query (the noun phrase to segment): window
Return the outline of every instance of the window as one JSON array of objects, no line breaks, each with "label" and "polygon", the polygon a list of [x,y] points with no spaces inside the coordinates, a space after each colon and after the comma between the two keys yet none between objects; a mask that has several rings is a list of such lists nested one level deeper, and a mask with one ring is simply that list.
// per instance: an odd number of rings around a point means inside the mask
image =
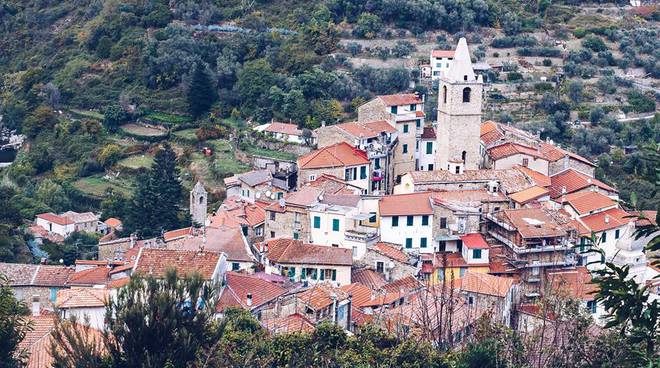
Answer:
[{"label": "window", "polygon": [[476,259],[481,259],[481,249],[474,249],[473,252],[473,258]]},{"label": "window", "polygon": [[[471,88],[467,87],[463,89],[463,103],[468,103],[470,102],[471,94]],[[467,76],[466,77],[467,79]]]},{"label": "window", "polygon": [[428,167],[428,171],[433,171],[434,167],[434,166],[433,164],[429,164]]},{"label": "window", "polygon": [[311,277],[313,280],[317,280],[318,278],[318,270],[315,268],[313,268],[311,273]]},{"label": "window", "polygon": [[303,267],[301,269],[301,280],[305,280],[307,277],[307,269]]},{"label": "window", "polygon": [[468,299],[468,303],[469,305],[473,305],[474,304],[474,300],[473,296],[469,296]]},{"label": "window", "polygon": [[466,75],[464,75],[464,81],[467,81],[468,80],[468,76]]},{"label": "window", "polygon": [[412,248],[413,239],[411,238],[406,238],[405,243],[405,247],[408,248]]},{"label": "window", "polygon": [[440,228],[443,229],[447,228],[447,218],[445,217],[441,217],[440,220]]},{"label": "window", "polygon": [[416,104],[410,104],[410,111],[415,111],[416,109]]},{"label": "window", "polygon": [[402,147],[402,153],[408,153],[408,146],[407,144],[403,144]]},{"label": "window", "polygon": [[320,280],[325,280],[326,276],[325,278],[326,273],[324,272],[328,270],[320,269],[319,276],[320,274]]},{"label": "window", "polygon": [[334,269],[332,269],[331,272],[331,279],[332,281],[336,281],[337,273],[338,272]]},{"label": "window", "polygon": [[313,226],[315,229],[319,229],[320,227],[320,220],[321,220],[319,216],[314,216],[313,219]]},{"label": "window", "polygon": [[529,162],[528,158],[523,158],[522,162],[522,166],[524,167],[528,167]]},{"label": "window", "polygon": [[332,222],[332,230],[335,231],[339,231],[339,219],[333,219]]},{"label": "window", "polygon": [[443,86],[443,103],[446,104],[447,102],[447,86]]},{"label": "window", "polygon": [[316,178],[314,174],[310,174],[312,175],[309,175],[309,181],[314,181]]},{"label": "window", "polygon": [[298,240],[299,238],[299,233],[295,232],[293,234],[293,238],[294,240]]},{"label": "window", "polygon": [[367,167],[365,166],[361,166],[360,169],[360,179],[366,179],[367,177]]},{"label": "window", "polygon": [[392,227],[398,227],[399,219],[399,217],[397,216],[393,216],[392,219]]},{"label": "window", "polygon": [[463,247],[462,239],[461,241],[460,239],[456,241],[456,245],[459,252],[463,251],[462,250],[462,245]]},{"label": "window", "polygon": [[422,237],[420,240],[420,248],[427,248],[427,239],[426,237]]},{"label": "window", "polygon": [[238,271],[240,268],[240,264],[237,262],[232,262],[232,271]]},{"label": "window", "polygon": [[403,127],[403,133],[408,133],[409,131],[409,126],[408,124],[404,124]]},{"label": "window", "polygon": [[378,261],[377,263],[376,261],[376,271],[380,273],[383,273],[384,271],[384,262],[382,262]]},{"label": "window", "polygon": [[56,288],[50,288],[50,293],[49,300],[52,302],[54,302],[56,299],[58,289]]},{"label": "window", "polygon": [[444,269],[439,269],[435,272],[437,272],[437,280],[440,281],[444,280]]},{"label": "window", "polygon": [[397,114],[397,106],[391,106],[391,109],[390,110],[392,114]]},{"label": "window", "polygon": [[584,252],[584,248],[586,243],[586,238],[582,237],[580,239],[580,245],[579,250],[581,253]]},{"label": "window", "polygon": [[248,227],[246,226],[241,226],[242,234],[245,236],[249,235],[248,234]]},{"label": "window", "polygon": [[433,152],[433,142],[426,142],[426,154],[432,154]]},{"label": "window", "polygon": [[416,127],[417,129],[421,128],[421,119],[416,119]]},{"label": "window", "polygon": [[277,195],[277,199],[279,199],[283,198],[283,192],[278,192]]},{"label": "window", "polygon": [[272,211],[269,212],[270,219],[271,221],[275,221],[276,217],[276,213]]},{"label": "window", "polygon": [[381,165],[380,164],[380,158],[376,158],[374,161],[374,165],[375,169],[380,169]]},{"label": "window", "polygon": [[349,168],[345,169],[345,180],[347,181],[351,181],[356,179],[357,177],[357,168]]},{"label": "window", "polygon": [[455,169],[455,173],[458,174],[460,174],[460,166],[458,165],[456,165]]},{"label": "window", "polygon": [[377,216],[376,212],[370,212],[370,216],[369,221],[370,223],[374,223],[377,222]]},{"label": "window", "polygon": [[615,239],[619,239],[620,235],[620,229],[616,229],[615,232]]},{"label": "window", "polygon": [[270,231],[270,238],[275,238],[275,232],[274,231]]},{"label": "window", "polygon": [[601,242],[603,243],[607,242],[607,232],[605,231],[604,230],[601,236]]},{"label": "window", "polygon": [[415,150],[415,152],[419,151],[419,141],[416,141]]},{"label": "window", "polygon": [[593,301],[587,301],[587,309],[593,314],[597,313],[596,312],[597,307],[597,303],[596,302],[592,300]]},{"label": "window", "polygon": [[407,226],[413,226],[414,222],[414,216],[407,216]]},{"label": "window", "polygon": [[461,278],[463,277],[467,270],[467,268],[463,267],[460,268],[460,273],[459,273]]},{"label": "window", "polygon": [[461,157],[464,164],[466,161],[466,151],[463,151],[461,155]]},{"label": "window", "polygon": [[262,236],[263,234],[263,226],[258,226],[260,227],[255,228],[255,235],[258,236]]},{"label": "window", "polygon": [[422,226],[428,226],[429,222],[429,216],[427,215],[423,215],[422,218]]},{"label": "window", "polygon": [[438,246],[438,250],[439,252],[443,252],[446,251],[446,241],[439,241]]}]

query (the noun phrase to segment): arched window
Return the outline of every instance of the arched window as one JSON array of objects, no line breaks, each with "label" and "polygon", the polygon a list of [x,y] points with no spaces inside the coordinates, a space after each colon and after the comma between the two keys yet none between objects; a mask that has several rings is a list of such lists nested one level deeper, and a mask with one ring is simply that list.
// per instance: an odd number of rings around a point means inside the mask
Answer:
[{"label": "arched window", "polygon": [[464,164],[465,164],[466,160],[466,151],[463,151],[461,157]]},{"label": "arched window", "polygon": [[467,103],[470,102],[471,94],[471,88],[467,87],[463,89],[463,103]]},{"label": "arched window", "polygon": [[199,204],[203,204],[204,197],[202,196],[200,196],[199,200]]},{"label": "arched window", "polygon": [[445,86],[447,85],[443,86],[443,103],[446,104],[447,102],[447,86]]}]

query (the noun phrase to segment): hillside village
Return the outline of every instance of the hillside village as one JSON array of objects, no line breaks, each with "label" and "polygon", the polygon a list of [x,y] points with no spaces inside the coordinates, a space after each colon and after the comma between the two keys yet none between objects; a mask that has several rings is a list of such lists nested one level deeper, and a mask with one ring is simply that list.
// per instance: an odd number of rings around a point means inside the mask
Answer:
[{"label": "hillside village", "polygon": [[171,228],[151,238],[122,232],[123,218],[104,218],[93,212],[47,212],[36,215],[28,229],[37,243],[61,243],[74,232],[99,233],[96,259],[76,259],[71,265],[0,263],[0,273],[7,276],[15,297],[31,305],[32,319],[43,325],[22,343],[31,354],[30,367],[47,367],[47,361],[32,365],[32,358],[49,354],[46,341],[54,325],[43,316],[87,318],[96,335],[103,331],[107,303],[137,275],[165,280],[168,268],[182,274],[198,273],[216,292],[214,315],[219,318],[234,307],[250,313],[272,335],[311,331],[327,321],[352,334],[372,323],[399,337],[428,336],[452,347],[462,346],[485,320],[522,332],[536,331],[561,321],[542,307],[543,301],[555,296],[576,299],[597,329],[606,326],[606,307],[596,299],[592,275],[608,263],[629,268],[628,277],[649,290],[653,300],[660,298],[660,271],[644,249],[657,233],[636,237],[636,230],[657,224],[655,208],[633,208],[621,200],[618,189],[596,178],[597,163],[536,134],[484,117],[488,68],[474,61],[473,48],[461,37],[453,50],[433,50],[422,73],[437,81],[437,116],[428,115],[430,100],[422,93],[381,94],[357,107],[356,121],[320,125],[315,130],[302,129],[293,123],[275,121],[250,127],[256,134],[302,148],[294,160],[255,156],[248,171],[222,178],[226,196],[218,208],[210,208],[210,198],[218,189],[198,176],[189,194],[189,223],[183,228]]}]

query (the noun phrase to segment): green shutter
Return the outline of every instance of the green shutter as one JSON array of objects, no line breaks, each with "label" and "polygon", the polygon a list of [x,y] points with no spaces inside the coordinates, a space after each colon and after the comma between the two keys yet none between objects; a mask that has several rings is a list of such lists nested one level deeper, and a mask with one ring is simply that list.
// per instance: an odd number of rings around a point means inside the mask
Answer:
[{"label": "green shutter", "polygon": [[301,268],[301,280],[305,280],[306,278],[306,268],[302,267],[304,268]]},{"label": "green shutter", "polygon": [[407,226],[413,226],[414,222],[414,216],[407,216]]},{"label": "green shutter", "polygon": [[320,280],[324,280],[325,278],[324,273],[325,275],[324,269],[320,269],[319,272],[320,270],[319,274],[320,272]]},{"label": "green shutter", "polygon": [[332,272],[332,281],[336,281],[337,272],[336,269],[333,269]]},{"label": "green shutter", "polygon": [[420,247],[422,248],[426,248],[427,246],[427,239],[428,238],[424,237],[420,239]]},{"label": "green shutter", "polygon": [[313,270],[312,268],[312,278],[313,280],[317,280],[318,278],[318,271],[315,267]]},{"label": "green shutter", "polygon": [[314,228],[319,229],[320,227],[320,217],[318,216],[314,216]]},{"label": "green shutter", "polygon": [[473,252],[473,258],[476,259],[480,259],[481,257],[481,249],[474,249]]},{"label": "green shutter", "polygon": [[361,166],[360,169],[360,178],[362,179],[366,179],[367,177],[367,167],[365,166]]},{"label": "green shutter", "polygon": [[392,227],[398,227],[399,219],[399,217],[397,216],[393,216],[392,219]]},{"label": "green shutter", "polygon": [[427,215],[423,215],[422,218],[422,225],[424,226],[428,226],[429,222],[429,216]]},{"label": "green shutter", "polygon": [[339,219],[333,219],[332,222],[332,227],[333,231],[339,231]]},{"label": "green shutter", "polygon": [[408,124],[404,124],[403,127],[403,133],[407,133],[409,132],[409,128]]},{"label": "green shutter", "polygon": [[433,146],[433,142],[427,142],[426,145],[426,154],[432,154]]},{"label": "green shutter", "polygon": [[406,248],[412,248],[412,238],[406,238],[406,245],[405,243]]}]

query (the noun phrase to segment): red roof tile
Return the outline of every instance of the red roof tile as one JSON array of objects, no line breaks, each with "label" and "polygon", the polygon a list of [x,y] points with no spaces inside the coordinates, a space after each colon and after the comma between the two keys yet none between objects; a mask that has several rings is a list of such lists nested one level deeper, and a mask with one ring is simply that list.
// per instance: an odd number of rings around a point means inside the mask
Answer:
[{"label": "red roof tile", "polygon": [[283,123],[279,122],[273,122],[264,130],[267,132],[274,133],[278,133],[297,136],[302,136],[302,130],[300,130],[296,124]]},{"label": "red roof tile", "polygon": [[461,290],[464,291],[500,297],[505,297],[515,282],[512,278],[495,276],[482,273],[468,272],[461,278]]},{"label": "red roof tile", "polygon": [[341,142],[336,144],[318,149],[298,158],[298,167],[302,169],[324,168],[331,167],[340,167],[370,164],[366,152],[356,148],[345,142]]},{"label": "red roof tile", "polygon": [[432,194],[431,192],[418,192],[416,193],[389,195],[381,197],[379,204],[379,212],[380,216],[420,215],[433,215],[433,210],[430,199]]},{"label": "red roof tile", "polygon": [[423,103],[422,99],[418,95],[410,93],[411,94],[403,94],[381,95],[377,97],[382,100],[387,106],[395,106],[413,104],[418,104]]},{"label": "red roof tile", "polygon": [[193,228],[191,227],[187,227],[185,228],[168,231],[163,234],[163,238],[165,242],[168,242],[177,239],[182,238],[191,234],[192,234]]},{"label": "red roof tile", "polygon": [[366,286],[372,290],[379,290],[387,283],[383,275],[370,268],[357,268],[352,270],[351,275],[351,281],[354,283],[358,283],[362,284]]},{"label": "red roof tile", "polygon": [[492,160],[497,160],[518,154],[522,154],[527,155],[541,159],[546,159],[541,152],[531,147],[516,143],[509,142],[488,149],[488,154]]},{"label": "red roof tile", "polygon": [[594,292],[598,291],[598,287],[591,282],[592,278],[590,273],[586,267],[576,267],[575,269],[571,269],[548,272],[548,279],[552,288],[562,296],[576,298],[580,300],[589,301],[594,300]]},{"label": "red roof tile", "polygon": [[327,307],[333,303],[333,296],[338,301],[342,301],[348,299],[348,294],[341,289],[332,287],[326,284],[317,284],[298,294],[298,299],[303,303],[311,307],[316,310],[319,310]]},{"label": "red roof tile", "polygon": [[562,198],[564,201],[574,208],[577,213],[581,215],[597,210],[615,206],[617,205],[617,203],[605,195],[597,192],[589,191],[585,192],[577,192],[568,194]]},{"label": "red roof tile", "polygon": [[635,218],[629,218],[630,214],[622,209],[616,208],[604,211],[583,217],[579,219],[590,231],[598,232],[623,226],[630,222],[634,222]]},{"label": "red roof tile", "polygon": [[398,262],[407,263],[409,259],[408,255],[403,251],[402,252],[401,246],[394,244],[383,242],[378,242],[372,247],[375,251]]},{"label": "red roof tile", "polygon": [[116,228],[122,225],[122,223],[119,219],[110,217],[112,218],[109,218],[104,221],[104,222],[106,225],[112,228]]},{"label": "red roof tile", "polygon": [[167,243],[167,248],[175,250],[185,250],[197,252],[201,250],[206,252],[221,253],[225,253],[229,262],[254,262],[255,260],[242,234],[241,229],[227,226],[210,226],[205,228],[205,232],[201,230],[194,235],[183,238]]},{"label": "red roof tile", "polygon": [[480,233],[472,233],[470,234],[466,234],[460,237],[463,245],[470,249],[488,249],[489,246],[483,237]]},{"label": "red roof tile", "polygon": [[[279,286],[272,282],[256,277],[249,275],[233,272],[226,272],[226,286],[223,288],[221,297],[216,307],[216,311],[220,312],[230,306],[239,306],[243,308],[248,308],[247,299],[249,293],[252,297],[252,304],[250,308],[255,308],[269,302],[286,293],[287,289]],[[225,297],[224,293],[232,296],[230,298]]]},{"label": "red roof tile", "polygon": [[564,158],[566,156],[586,164],[595,168],[595,164],[589,160],[581,156],[569,151],[564,150],[558,147],[548,143],[539,142],[540,150],[549,161],[557,161]]},{"label": "red roof tile", "polygon": [[535,186],[531,187],[516,193],[509,195],[510,199],[520,204],[525,204],[529,202],[550,194],[550,190],[543,187]]},{"label": "red roof tile", "polygon": [[370,301],[372,298],[372,290],[368,287],[363,284],[359,283],[353,283],[348,285],[342,286],[340,289],[352,296],[352,302],[353,306],[360,308]]},{"label": "red roof tile", "polygon": [[559,237],[567,234],[566,227],[556,222],[544,209],[538,208],[521,208],[519,209],[507,209],[496,214],[496,216],[511,224],[520,234],[524,238]]},{"label": "red roof tile", "polygon": [[265,212],[264,207],[246,201],[237,196],[233,196],[226,199],[214,215],[210,217],[210,226],[215,227],[223,226],[234,227],[248,226],[253,227],[260,225],[265,221]]},{"label": "red roof tile", "polygon": [[298,313],[295,313],[288,316],[267,320],[262,323],[268,330],[275,334],[304,333],[311,333],[315,330],[315,326],[304,316]]},{"label": "red roof tile", "polygon": [[433,127],[424,127],[423,129],[423,133],[421,134],[421,138],[424,139],[435,139],[436,137],[436,133]]},{"label": "red roof tile", "polygon": [[545,175],[527,167],[524,167],[517,164],[516,169],[528,176],[529,178],[535,182],[537,186],[544,187],[549,187],[551,184],[551,180],[549,176]]},{"label": "red roof tile", "polygon": [[432,50],[431,55],[432,57],[437,58],[453,58],[455,54],[455,50]]},{"label": "red roof tile", "polygon": [[413,276],[407,276],[389,283],[383,286],[381,289],[388,293],[399,293],[403,292],[405,294],[418,289],[422,287],[422,283]]},{"label": "red roof tile", "polygon": [[349,249],[309,244],[303,244],[301,240],[287,239],[275,239],[267,242],[268,251],[267,257],[270,261],[275,263],[292,264],[334,265],[352,266],[352,251]]},{"label": "red roof tile", "polygon": [[142,248],[136,262],[135,273],[142,274],[146,276],[152,276],[156,278],[163,278],[167,269],[171,268],[177,270],[179,275],[191,274],[199,272],[205,280],[211,280],[213,276],[220,257],[219,253],[182,250],[176,250],[152,248]]},{"label": "red roof tile", "polygon": [[326,194],[358,194],[362,192],[362,188],[348,183],[341,179],[329,174],[322,174],[313,181],[306,184],[308,186],[318,188],[322,190]]},{"label": "red roof tile", "polygon": [[105,266],[99,266],[73,273],[69,278],[67,284],[70,285],[87,285],[91,286],[96,285],[102,285],[106,284],[109,280],[109,276],[110,268]]},{"label": "red roof tile", "polygon": [[[568,169],[551,177],[551,194],[552,198],[556,198],[562,195],[574,192],[592,186],[596,186],[608,192],[618,192],[617,190],[598,180],[590,177],[573,169]],[[563,193],[563,188],[565,188],[567,192]]]},{"label": "red roof tile", "polygon": [[109,289],[89,288],[75,288],[62,289],[57,292],[57,296],[55,304],[56,307],[61,309],[76,308],[85,308],[104,307],[109,299]]},{"label": "red roof tile", "polygon": [[69,218],[57,215],[53,213],[44,213],[36,215],[36,217],[56,224],[64,226],[66,225],[73,224],[73,223]]},{"label": "red roof tile", "polygon": [[451,267],[451,268],[458,267],[463,267],[468,265],[464,258],[463,258],[461,253],[453,252],[439,252],[434,254],[434,265],[433,263],[434,268],[438,268]]},{"label": "red roof tile", "polygon": [[66,267],[60,266],[53,266],[41,265],[38,269],[35,277],[32,283],[33,285],[46,286],[59,286],[61,287],[65,286],[69,278],[75,271],[73,268]]}]

